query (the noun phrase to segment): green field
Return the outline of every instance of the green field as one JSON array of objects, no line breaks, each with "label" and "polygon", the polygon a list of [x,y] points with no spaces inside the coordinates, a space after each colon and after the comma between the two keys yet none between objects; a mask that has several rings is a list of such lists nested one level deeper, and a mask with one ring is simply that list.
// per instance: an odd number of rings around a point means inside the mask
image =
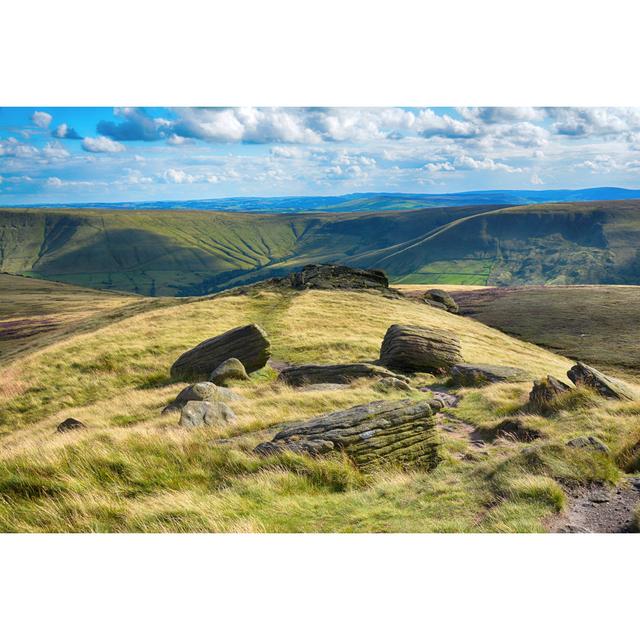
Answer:
[{"label": "green field", "polygon": [[284,274],[307,263],[326,262],[386,270],[392,280],[401,283],[435,283],[497,285],[540,284],[634,284],[640,282],[640,202],[630,201],[548,204],[496,209],[494,205],[377,212],[272,214],[198,211],[27,209],[0,210],[0,267],[2,271],[96,288],[155,296],[181,296],[202,295]]}]

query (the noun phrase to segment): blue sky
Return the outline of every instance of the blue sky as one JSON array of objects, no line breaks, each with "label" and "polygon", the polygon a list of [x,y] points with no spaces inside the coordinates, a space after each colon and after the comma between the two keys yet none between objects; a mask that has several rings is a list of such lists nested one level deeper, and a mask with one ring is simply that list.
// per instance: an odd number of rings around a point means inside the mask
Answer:
[{"label": "blue sky", "polygon": [[483,189],[577,188],[603,186],[640,187],[640,108],[396,108],[52,108],[44,107],[0,108],[0,204],[191,199],[236,196],[330,195],[364,191],[435,193]]}]

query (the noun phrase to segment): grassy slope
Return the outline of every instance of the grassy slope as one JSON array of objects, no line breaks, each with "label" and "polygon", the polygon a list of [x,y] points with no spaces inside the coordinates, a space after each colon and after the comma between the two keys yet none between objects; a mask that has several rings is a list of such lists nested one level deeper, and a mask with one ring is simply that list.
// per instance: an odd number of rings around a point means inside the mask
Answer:
[{"label": "grassy slope", "polygon": [[199,295],[281,274],[308,262],[339,262],[358,266],[383,268],[399,283],[455,283],[471,285],[537,283],[640,283],[640,204],[636,201],[549,204],[497,209],[493,206],[422,209],[418,211],[282,214],[188,211],[145,211],[0,210],[0,269],[83,285],[153,295]]},{"label": "grassy slope", "polygon": [[640,243],[640,202],[570,203],[523,206],[472,215],[452,222],[409,242],[368,255],[366,260],[372,265],[397,275],[397,282],[409,284],[418,282],[505,285],[509,284],[634,283],[640,279],[640,264],[637,247]]},{"label": "grassy slope", "polygon": [[160,307],[177,303],[174,299],[153,299],[83,288],[60,283],[0,273],[0,364],[59,341],[69,336],[95,330],[110,323],[155,307]]},{"label": "grassy slope", "polygon": [[453,292],[463,313],[525,340],[539,344],[567,356],[586,361],[614,374],[626,371],[640,375],[640,287],[614,287],[600,286],[564,287],[532,287],[497,289],[487,289],[471,292]]},{"label": "grassy slope", "polygon": [[[274,358],[295,362],[340,362],[375,358],[386,327],[393,322],[407,322],[450,329],[460,336],[466,360],[521,365],[536,375],[550,373],[561,376],[570,363],[563,358],[468,319],[450,315],[414,301],[388,299],[366,292],[286,292],[263,289],[240,295],[231,293],[178,306],[152,310],[45,348],[2,368],[0,482],[0,529],[27,531],[540,531],[546,518],[562,508],[564,497],[556,480],[616,479],[618,472],[603,456],[556,446],[577,433],[595,433],[613,446],[637,430],[640,404],[606,403],[588,397],[550,419],[527,415],[524,420],[541,428],[549,438],[539,447],[503,442],[488,447],[488,455],[469,462],[461,456],[472,451],[468,442],[443,432],[445,460],[432,475],[388,470],[365,478],[340,457],[318,460],[292,455],[260,460],[249,453],[256,443],[270,437],[270,425],[385,397],[364,382],[345,391],[302,392],[279,386],[268,367],[237,387],[246,399],[233,405],[240,419],[233,427],[187,431],[175,427],[176,416],[159,416],[160,408],[182,388],[168,379],[168,367],[180,352],[202,340],[244,322],[259,321],[272,337]],[[521,408],[529,387],[521,384],[466,391],[456,414],[486,429]],[[57,436],[54,425],[71,414],[91,426],[86,431]],[[216,438],[232,438],[231,442],[216,442]]]}]

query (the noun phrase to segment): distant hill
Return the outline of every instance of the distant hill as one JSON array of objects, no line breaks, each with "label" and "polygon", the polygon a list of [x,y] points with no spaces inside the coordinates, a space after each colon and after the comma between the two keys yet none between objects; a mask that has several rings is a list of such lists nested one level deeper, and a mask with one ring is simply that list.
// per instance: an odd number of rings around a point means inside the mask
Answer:
[{"label": "distant hill", "polygon": [[264,197],[240,197],[200,200],[105,203],[96,203],[36,205],[29,207],[50,208],[132,209],[192,210],[292,213],[322,211],[337,211],[341,212],[406,210],[423,208],[474,205],[513,205],[555,202],[583,202],[594,201],[640,199],[640,190],[606,187],[575,190],[500,190],[478,191],[444,194],[370,193],[359,193],[336,196]]},{"label": "distant hill", "polygon": [[583,203],[538,204],[523,206],[477,205],[429,208],[419,210],[364,212],[253,213],[153,210],[0,209],[0,270],[90,287],[154,295],[201,295],[283,274],[311,262],[329,262],[384,269],[396,283],[447,283],[505,285],[524,284],[640,284],[640,199]]}]

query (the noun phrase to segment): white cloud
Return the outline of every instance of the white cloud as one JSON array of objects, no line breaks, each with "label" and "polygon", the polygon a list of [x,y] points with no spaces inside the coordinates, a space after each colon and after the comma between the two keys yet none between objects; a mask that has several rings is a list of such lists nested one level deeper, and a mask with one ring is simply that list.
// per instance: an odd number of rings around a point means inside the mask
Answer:
[{"label": "white cloud", "polygon": [[68,158],[70,154],[60,143],[56,142],[50,142],[45,145],[42,151],[43,156],[48,160],[57,161],[62,160]]},{"label": "white cloud", "polygon": [[533,173],[530,180],[531,184],[536,185],[542,185],[545,183],[544,182],[538,174],[539,173]]},{"label": "white cloud", "polygon": [[60,178],[56,177],[49,177],[46,182],[47,186],[53,187],[57,188],[63,186],[63,182]]},{"label": "white cloud", "polygon": [[556,120],[552,126],[553,131],[559,135],[580,137],[591,136],[613,136],[640,129],[640,108],[572,108],[547,108],[548,113]]},{"label": "white cloud", "polygon": [[462,155],[455,159],[455,164],[456,168],[471,170],[487,170],[492,171],[501,170],[510,173],[521,173],[522,169],[518,167],[514,167],[503,163],[494,161],[492,158],[486,158],[479,160],[466,155]]},{"label": "white cloud", "polygon": [[99,136],[95,138],[88,137],[83,139],[82,144],[82,148],[86,151],[94,153],[110,153],[121,152],[125,150],[125,146],[118,142],[104,136]]},{"label": "white cloud", "polygon": [[53,118],[50,114],[42,111],[35,111],[31,117],[32,122],[37,126],[44,129],[48,128]]},{"label": "white cloud", "polygon": [[456,110],[466,119],[489,124],[522,121],[538,120],[543,118],[544,114],[543,110],[530,107],[461,107]]},{"label": "white cloud", "polygon": [[163,176],[166,181],[170,183],[178,184],[191,183],[198,181],[198,179],[196,176],[186,173],[184,170],[171,168],[164,172]]},{"label": "white cloud", "polygon": [[76,140],[81,138],[75,130],[74,128],[69,127],[66,123],[62,123],[55,128],[52,134],[54,137],[62,139],[72,139]]}]

